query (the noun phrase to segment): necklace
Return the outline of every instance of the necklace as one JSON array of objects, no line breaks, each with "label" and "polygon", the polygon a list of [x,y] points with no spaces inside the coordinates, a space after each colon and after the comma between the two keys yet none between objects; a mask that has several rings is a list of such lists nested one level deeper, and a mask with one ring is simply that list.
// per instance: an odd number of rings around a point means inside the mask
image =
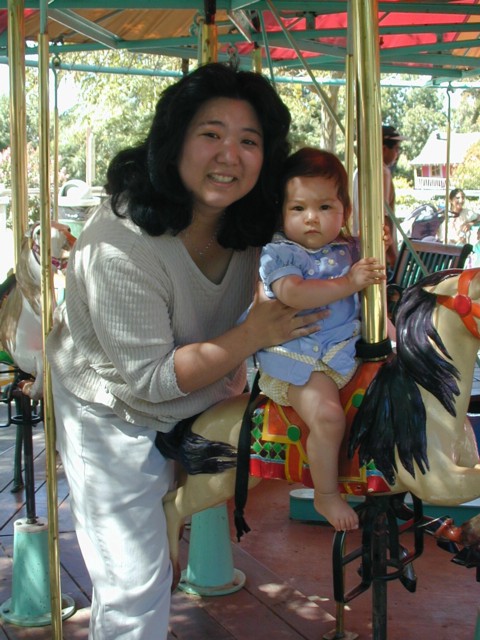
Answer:
[{"label": "necklace", "polygon": [[200,258],[204,258],[211,248],[213,244],[217,239],[217,235],[218,229],[215,230],[206,244],[200,249],[192,243],[192,237],[188,229],[184,229],[180,234],[189,245],[196,255],[198,255]]}]

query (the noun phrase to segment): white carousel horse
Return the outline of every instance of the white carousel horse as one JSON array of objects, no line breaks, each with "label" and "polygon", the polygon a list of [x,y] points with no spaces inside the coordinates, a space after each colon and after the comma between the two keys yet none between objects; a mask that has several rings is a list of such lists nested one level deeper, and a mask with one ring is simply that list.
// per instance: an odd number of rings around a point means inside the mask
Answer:
[{"label": "white carousel horse", "polygon": [[[476,355],[480,345],[480,269],[444,271],[432,274],[405,292],[397,316],[397,352],[370,375],[370,383],[343,398],[347,422],[359,390],[364,394],[359,410],[355,408],[349,443],[344,447],[350,458],[357,456],[361,468],[373,467],[374,484],[363,483],[363,474],[356,475],[348,490],[370,492],[380,495],[408,492],[432,504],[456,505],[478,498],[480,494],[480,459],[473,430],[466,416],[471,390]],[[185,517],[224,502],[234,495],[239,432],[249,396],[244,395],[219,404],[202,414],[182,434],[174,430],[170,450],[177,453],[176,458],[190,469],[178,488],[167,495],[164,503],[168,526],[170,549],[174,570],[178,572],[178,547],[179,533]],[[480,516],[474,516],[457,535],[457,540],[480,547]],[[164,436],[159,436],[159,449],[168,452]],[[202,448],[208,450],[206,466],[202,460]],[[259,482],[259,478],[250,476],[249,487]],[[219,460],[220,472],[214,473],[215,459]],[[300,421],[298,417],[289,424],[296,429]],[[373,363],[365,363],[359,369],[368,368]],[[383,476],[380,483],[376,482],[379,474]]]},{"label": "white carousel horse", "polygon": [[[14,276],[10,276],[5,283],[5,291],[0,302],[0,347],[8,354],[19,369],[34,378],[33,384],[25,385],[24,390],[32,399],[40,399],[43,393],[43,339],[41,313],[41,279],[40,250],[40,224],[35,224],[22,240],[20,255]],[[51,241],[52,271],[54,280],[58,277],[63,278],[63,273],[67,265],[68,257],[75,240],[67,226],[56,222],[51,222]]]}]

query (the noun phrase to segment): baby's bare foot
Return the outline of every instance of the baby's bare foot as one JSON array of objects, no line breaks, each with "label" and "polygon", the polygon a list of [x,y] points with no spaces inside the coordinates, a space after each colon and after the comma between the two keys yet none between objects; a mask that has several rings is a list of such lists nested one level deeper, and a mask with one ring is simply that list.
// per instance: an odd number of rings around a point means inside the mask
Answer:
[{"label": "baby's bare foot", "polygon": [[342,497],[340,493],[334,493],[324,494],[315,492],[314,497],[314,506],[317,511],[327,519],[330,524],[334,527],[336,531],[345,531],[358,529],[359,523],[358,515],[348,504]]}]

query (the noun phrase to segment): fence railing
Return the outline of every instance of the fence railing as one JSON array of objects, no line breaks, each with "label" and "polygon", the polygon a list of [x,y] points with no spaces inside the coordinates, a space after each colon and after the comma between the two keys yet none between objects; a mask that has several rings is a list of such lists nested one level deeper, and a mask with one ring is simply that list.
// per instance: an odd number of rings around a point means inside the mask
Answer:
[{"label": "fence railing", "polygon": [[425,177],[415,176],[415,189],[445,189],[446,183],[446,179],[441,177]]}]

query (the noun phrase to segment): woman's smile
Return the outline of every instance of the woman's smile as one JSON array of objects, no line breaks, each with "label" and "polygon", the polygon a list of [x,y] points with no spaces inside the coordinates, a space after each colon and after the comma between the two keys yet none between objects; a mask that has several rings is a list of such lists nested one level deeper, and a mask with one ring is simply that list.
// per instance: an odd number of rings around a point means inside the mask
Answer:
[{"label": "woman's smile", "polygon": [[228,98],[216,98],[206,102],[199,110],[187,130],[179,163],[180,176],[186,187],[193,194],[193,207],[196,212],[204,211],[214,213],[221,213],[231,204],[245,196],[256,185],[263,162],[263,132],[257,116],[252,106],[247,101]]}]

